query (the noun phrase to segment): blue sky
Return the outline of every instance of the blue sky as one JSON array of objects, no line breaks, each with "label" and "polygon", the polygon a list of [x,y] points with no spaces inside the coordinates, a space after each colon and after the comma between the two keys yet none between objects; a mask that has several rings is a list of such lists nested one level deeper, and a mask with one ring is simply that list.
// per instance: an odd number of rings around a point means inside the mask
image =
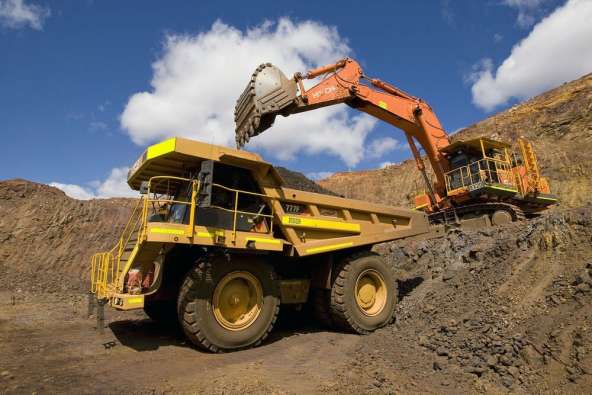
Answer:
[{"label": "blue sky", "polygon": [[[389,82],[431,103],[446,130],[455,131],[550,87],[592,71],[589,45],[581,34],[589,29],[577,20],[590,9],[588,0],[546,0],[313,2],[151,1],[70,1],[0,0],[0,129],[4,148],[1,160],[0,179],[17,177],[47,183],[77,186],[89,194],[83,197],[125,194],[121,185],[124,169],[152,142],[173,134],[190,135],[211,141],[226,142],[213,136],[219,128],[229,129],[225,117],[234,110],[225,103],[236,99],[248,81],[247,65],[270,61],[279,52],[277,63],[308,66],[345,54],[359,60],[367,74]],[[397,162],[411,156],[405,147],[403,133],[387,125],[367,119],[350,110],[338,109],[330,113],[276,123],[278,141],[284,124],[292,139],[303,142],[286,151],[273,136],[275,129],[268,130],[252,148],[273,163],[309,174],[380,167],[384,162]],[[574,33],[563,30],[555,45],[564,52],[565,42],[576,39],[578,47],[543,68],[530,54],[544,52],[545,32],[559,29],[545,19],[552,18]],[[311,134],[297,135],[297,123],[322,134],[326,123],[333,123],[332,138],[344,129],[342,155],[335,153],[327,142],[317,145]],[[574,59],[561,59],[583,51],[585,59],[577,59],[578,67],[565,66]],[[160,75],[155,76],[154,62],[161,63]],[[233,45],[247,49],[245,54],[238,54]],[[261,55],[250,49],[267,46]],[[216,64],[216,54],[228,55]],[[222,103],[225,108],[214,109],[212,103]],[[558,54],[542,53],[543,60]],[[210,83],[215,79],[221,92]]]}]

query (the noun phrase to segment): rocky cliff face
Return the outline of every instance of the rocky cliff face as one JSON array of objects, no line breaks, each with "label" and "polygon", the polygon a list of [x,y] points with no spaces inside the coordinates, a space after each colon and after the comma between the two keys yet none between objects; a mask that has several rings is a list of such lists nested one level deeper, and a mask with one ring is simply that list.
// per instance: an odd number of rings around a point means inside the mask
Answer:
[{"label": "rocky cliff face", "polygon": [[[468,139],[484,136],[507,141],[515,141],[517,137],[524,136],[532,142],[538,156],[543,175],[549,178],[552,191],[560,197],[562,206],[577,207],[591,200],[592,188],[592,111],[592,74],[588,74],[580,79],[570,82],[505,111],[492,116],[455,134],[453,140]],[[423,190],[422,182],[413,161],[409,160],[400,164],[381,169],[366,171],[337,173],[326,179],[317,182],[323,187],[347,197],[368,200],[381,203],[409,206],[416,191]]]},{"label": "rocky cliff face", "polygon": [[102,199],[82,201],[67,197],[63,192],[53,187],[24,180],[10,180],[0,182],[0,274],[0,287],[4,289],[26,288],[22,291],[43,291],[54,292],[77,290],[82,287],[82,280],[87,278],[90,258],[93,253],[111,249],[119,237],[129,217],[131,208],[137,202],[133,199]]}]

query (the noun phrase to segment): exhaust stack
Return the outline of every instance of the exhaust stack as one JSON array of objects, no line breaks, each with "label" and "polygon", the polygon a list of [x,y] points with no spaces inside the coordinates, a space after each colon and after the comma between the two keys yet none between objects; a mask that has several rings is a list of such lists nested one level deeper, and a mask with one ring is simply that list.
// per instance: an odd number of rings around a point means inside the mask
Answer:
[{"label": "exhaust stack", "polygon": [[297,93],[297,83],[292,79],[288,79],[281,70],[269,63],[261,64],[255,71],[246,88],[237,101],[234,112],[236,141],[237,148],[243,147],[251,138],[260,134],[272,126],[277,115],[296,101]]}]

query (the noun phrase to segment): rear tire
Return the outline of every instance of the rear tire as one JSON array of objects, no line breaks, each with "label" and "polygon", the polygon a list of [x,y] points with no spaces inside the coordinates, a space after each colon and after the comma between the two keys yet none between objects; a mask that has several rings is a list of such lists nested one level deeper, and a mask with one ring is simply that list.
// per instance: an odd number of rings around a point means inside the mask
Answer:
[{"label": "rear tire", "polygon": [[239,257],[232,256],[228,262],[224,257],[214,257],[199,262],[186,276],[178,296],[177,309],[181,326],[188,339],[194,344],[204,349],[214,352],[237,350],[257,346],[268,336],[277,318],[280,303],[278,283],[272,266],[255,258]]},{"label": "rear tire", "polygon": [[336,275],[331,291],[330,309],[333,323],[339,328],[346,331],[362,334],[367,334],[392,322],[397,301],[397,286],[394,268],[386,263],[382,257],[374,253],[365,251],[346,258],[335,270]]}]

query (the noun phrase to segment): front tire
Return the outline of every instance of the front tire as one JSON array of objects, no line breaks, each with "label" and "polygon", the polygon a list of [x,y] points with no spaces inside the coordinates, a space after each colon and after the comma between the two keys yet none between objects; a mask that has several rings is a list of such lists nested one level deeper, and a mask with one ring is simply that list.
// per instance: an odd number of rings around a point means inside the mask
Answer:
[{"label": "front tire", "polygon": [[362,334],[367,334],[392,322],[397,301],[397,286],[394,268],[386,263],[382,257],[374,253],[365,251],[346,258],[336,269],[336,275],[331,291],[330,307],[333,324],[342,330]]},{"label": "front tire", "polygon": [[201,261],[188,272],[179,293],[177,307],[180,323],[188,339],[197,346],[213,352],[236,350],[257,346],[268,336],[277,318],[280,300],[277,279],[272,266],[256,258],[232,256],[229,261],[223,257],[214,257]]}]

